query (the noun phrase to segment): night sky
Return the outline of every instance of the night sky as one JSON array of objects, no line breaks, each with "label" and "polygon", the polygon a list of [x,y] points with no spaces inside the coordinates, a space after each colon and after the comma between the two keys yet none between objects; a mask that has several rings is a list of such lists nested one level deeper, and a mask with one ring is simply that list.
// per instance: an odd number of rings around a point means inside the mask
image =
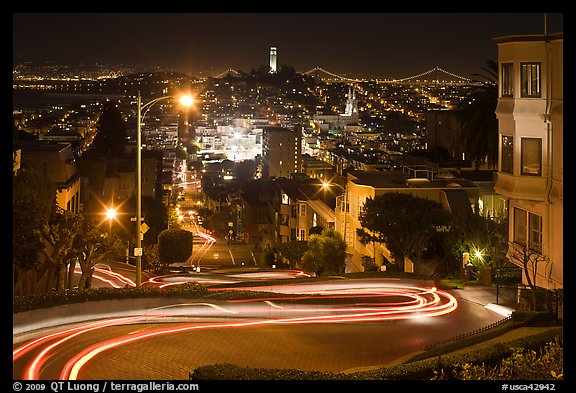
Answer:
[{"label": "night sky", "polygon": [[[204,13],[148,13],[136,14],[122,13],[78,14],[72,13],[52,14],[14,13],[13,18],[13,60],[53,61],[62,64],[118,63],[170,67],[191,72],[211,69],[216,72],[232,68],[248,71],[261,65],[268,66],[270,45],[278,48],[278,65],[290,64],[300,73],[318,66],[336,73],[362,77],[407,77],[430,69],[437,66],[462,76],[468,76],[481,71],[487,60],[497,60],[497,47],[491,39],[497,36],[544,33],[544,13],[322,13],[232,13],[226,14]],[[549,33],[563,31],[563,13],[548,13],[547,28]]]}]

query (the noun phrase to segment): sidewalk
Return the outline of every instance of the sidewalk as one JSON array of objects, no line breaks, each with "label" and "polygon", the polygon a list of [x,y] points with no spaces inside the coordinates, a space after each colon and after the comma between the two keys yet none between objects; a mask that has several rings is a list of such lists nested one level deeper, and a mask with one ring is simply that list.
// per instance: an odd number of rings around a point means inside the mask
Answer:
[{"label": "sidewalk", "polygon": [[498,288],[494,285],[490,286],[480,285],[469,285],[462,288],[449,290],[451,293],[459,299],[459,301],[464,301],[480,305],[505,317],[510,316],[515,310],[517,306],[517,295],[516,290],[507,287],[503,288],[502,287]]}]

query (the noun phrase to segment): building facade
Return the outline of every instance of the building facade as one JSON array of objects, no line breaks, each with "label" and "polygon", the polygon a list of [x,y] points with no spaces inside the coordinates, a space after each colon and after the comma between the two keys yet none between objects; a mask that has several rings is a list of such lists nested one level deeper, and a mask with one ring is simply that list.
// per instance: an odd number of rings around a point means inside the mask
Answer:
[{"label": "building facade", "polygon": [[[537,264],[528,267],[536,269],[536,286],[549,289],[563,288],[563,33],[547,35],[510,36],[494,38],[498,48],[499,82],[499,98],[496,112],[499,124],[499,164],[496,191],[509,199],[509,243],[508,259],[520,267],[525,263],[517,257],[523,249]],[[522,282],[528,283],[525,275]]]},{"label": "building facade", "polygon": [[[339,196],[336,206],[335,223],[336,230],[342,234],[347,244],[347,251],[346,272],[358,272],[363,271],[362,256],[374,257],[376,265],[381,266],[387,261],[394,261],[385,244],[362,244],[356,230],[362,228],[360,217],[367,199],[392,192],[408,193],[415,197],[424,198],[440,203],[445,209],[453,214],[462,214],[466,211],[470,212],[478,204],[479,190],[470,180],[455,178],[445,178],[433,177],[438,173],[433,170],[420,171],[418,175],[407,167],[400,170],[377,172],[352,171],[348,173],[346,191]],[[404,262],[405,271],[410,272],[416,271],[413,262],[407,258]]]},{"label": "building facade", "polygon": [[77,169],[75,158],[70,144],[66,144],[43,141],[33,141],[22,145],[22,165],[28,167],[32,168],[48,177],[56,185],[56,202],[59,207],[67,211],[74,213],[80,213],[80,195],[81,181],[79,173]]},{"label": "building facade", "polygon": [[300,173],[302,165],[301,153],[302,137],[301,127],[295,125],[294,130],[281,127],[268,127],[264,128],[262,136],[262,154],[264,167],[263,171],[265,177],[276,178],[289,178],[295,173]]}]

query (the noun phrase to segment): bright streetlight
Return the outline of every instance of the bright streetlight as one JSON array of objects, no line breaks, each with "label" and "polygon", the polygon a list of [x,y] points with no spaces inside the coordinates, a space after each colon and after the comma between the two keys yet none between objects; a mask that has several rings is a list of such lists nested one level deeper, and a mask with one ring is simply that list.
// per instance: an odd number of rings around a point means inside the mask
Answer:
[{"label": "bright streetlight", "polygon": [[111,221],[112,220],[116,218],[117,214],[117,212],[115,208],[108,208],[105,213],[107,219]]},{"label": "bright streetlight", "polygon": [[[141,272],[142,268],[141,263],[142,251],[142,247],[141,243],[142,239],[141,229],[142,213],[141,209],[142,195],[142,174],[141,151],[142,147],[141,130],[142,120],[146,113],[144,110],[149,110],[152,105],[159,101],[166,99],[172,99],[176,96],[165,96],[154,99],[145,104],[142,104],[140,92],[138,93],[137,108],[137,206],[136,229],[136,247],[134,250],[134,255],[136,258],[136,287],[141,287]],[[192,96],[188,94],[179,97],[179,102],[183,107],[187,107],[193,104],[194,100]]]}]

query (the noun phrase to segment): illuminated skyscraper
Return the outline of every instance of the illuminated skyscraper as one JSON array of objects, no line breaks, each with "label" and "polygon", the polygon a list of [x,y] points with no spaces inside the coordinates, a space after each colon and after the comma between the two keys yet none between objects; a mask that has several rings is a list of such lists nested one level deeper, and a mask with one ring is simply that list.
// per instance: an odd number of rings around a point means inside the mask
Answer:
[{"label": "illuminated skyscraper", "polygon": [[270,73],[276,73],[277,71],[277,51],[276,47],[271,47],[270,50]]}]

